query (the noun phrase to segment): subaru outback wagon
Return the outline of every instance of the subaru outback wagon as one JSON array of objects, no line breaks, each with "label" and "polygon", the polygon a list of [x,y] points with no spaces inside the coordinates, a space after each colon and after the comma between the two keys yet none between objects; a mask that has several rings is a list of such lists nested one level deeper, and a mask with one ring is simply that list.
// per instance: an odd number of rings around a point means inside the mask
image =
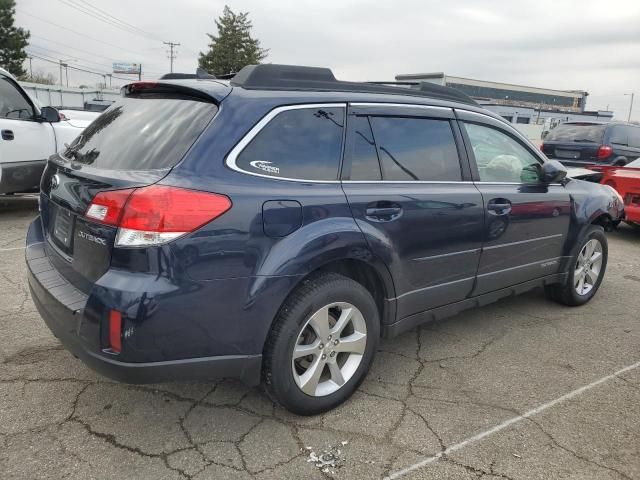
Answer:
[{"label": "subaru outback wagon", "polygon": [[294,413],[313,414],[335,407],[351,395],[368,372],[381,336],[393,336],[422,324],[542,286],[552,298],[570,306],[589,302],[602,282],[607,262],[607,241],[602,231],[621,220],[622,202],[610,187],[565,178],[564,166],[548,160],[513,127],[457,91],[434,85],[395,86],[337,81],[329,69],[273,65],[245,67],[229,82],[206,78],[133,83],[124,87],[122,98],[102,114],[63,153],[50,157],[41,181],[40,215],[28,228],[26,258],[33,301],[50,329],[72,353],[102,374],[128,383],[237,376],[250,385],[262,382],[271,397]]}]

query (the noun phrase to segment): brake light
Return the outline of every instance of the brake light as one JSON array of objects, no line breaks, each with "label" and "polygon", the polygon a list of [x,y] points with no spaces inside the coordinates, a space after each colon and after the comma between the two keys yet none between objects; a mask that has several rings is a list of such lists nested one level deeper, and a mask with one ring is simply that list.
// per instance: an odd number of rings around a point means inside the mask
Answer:
[{"label": "brake light", "polygon": [[539,147],[540,151],[544,151],[544,143],[541,143]]},{"label": "brake light", "polygon": [[95,196],[85,215],[87,217],[105,224],[114,226],[118,226],[126,202],[135,189],[127,189],[125,190],[120,190],[101,192]]},{"label": "brake light", "polygon": [[122,316],[121,312],[114,310],[110,310],[109,315],[109,346],[111,350],[115,353],[120,353],[122,345],[121,343],[122,323]]},{"label": "brake light", "polygon": [[133,189],[105,192],[98,194],[87,210],[86,217],[117,227],[116,246],[130,247],[160,245],[193,231],[220,216],[232,207],[231,199],[223,195],[160,185],[151,186]]},{"label": "brake light", "polygon": [[597,158],[600,160],[604,160],[611,156],[613,154],[613,150],[611,146],[607,145],[601,145],[598,150],[597,153]]}]

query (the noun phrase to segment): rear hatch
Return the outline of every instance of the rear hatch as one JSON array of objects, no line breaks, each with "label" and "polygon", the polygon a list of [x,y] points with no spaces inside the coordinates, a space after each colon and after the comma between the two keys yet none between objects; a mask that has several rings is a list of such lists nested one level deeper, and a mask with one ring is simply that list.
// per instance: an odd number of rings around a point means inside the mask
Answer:
[{"label": "rear hatch", "polygon": [[123,88],[123,97],[108,109],[97,119],[64,151],[49,158],[41,182],[41,215],[48,248],[53,251],[51,258],[57,268],[75,287],[88,294],[93,283],[103,275],[109,267],[116,237],[117,227],[87,217],[87,211],[97,195],[114,196],[113,191],[125,190],[127,196],[136,188],[154,184],[166,176],[172,167],[179,162],[217,113],[218,107],[215,99],[198,91],[170,84],[140,83]]},{"label": "rear hatch", "polygon": [[606,126],[602,124],[584,123],[565,123],[558,126],[550,131],[543,141],[542,150],[547,157],[556,159],[569,161],[576,160],[582,162],[594,162],[599,160],[598,155],[602,144]]}]

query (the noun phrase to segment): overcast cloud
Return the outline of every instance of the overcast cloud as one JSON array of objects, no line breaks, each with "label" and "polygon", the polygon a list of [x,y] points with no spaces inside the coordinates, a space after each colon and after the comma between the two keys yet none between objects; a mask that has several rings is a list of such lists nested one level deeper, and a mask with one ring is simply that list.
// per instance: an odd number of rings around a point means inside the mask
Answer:
[{"label": "overcast cloud", "polygon": [[[623,94],[636,91],[636,100],[632,119],[640,120],[640,0],[596,1],[524,1],[512,0],[404,1],[326,0],[319,2],[295,0],[243,1],[193,0],[170,1],[166,0],[86,0],[112,15],[156,36],[157,40],[125,32],[69,7],[70,0],[17,0],[17,24],[32,31],[32,53],[55,58],[77,58],[76,65],[103,72],[110,71],[112,61],[142,62],[146,79],[155,77],[169,70],[166,48],[159,40],[179,42],[175,71],[194,72],[199,51],[207,48],[207,32],[215,33],[214,17],[221,15],[225,2],[235,11],[249,11],[254,27],[253,33],[269,50],[268,62],[325,66],[331,67],[338,78],[349,80],[392,80],[396,74],[443,71],[451,75],[550,88],[587,90],[591,95],[586,103],[589,109],[613,108],[617,118],[627,118],[630,97]],[[96,83],[100,77],[70,70],[70,84]],[[58,66],[34,58],[33,68],[58,75]]]}]

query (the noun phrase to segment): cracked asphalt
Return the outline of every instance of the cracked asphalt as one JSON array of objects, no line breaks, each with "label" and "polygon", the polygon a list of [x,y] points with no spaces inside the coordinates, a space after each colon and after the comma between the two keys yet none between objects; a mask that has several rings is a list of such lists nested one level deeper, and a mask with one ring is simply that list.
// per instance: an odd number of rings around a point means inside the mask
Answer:
[{"label": "cracked asphalt", "polygon": [[[540,291],[508,299],[408,333],[396,339],[382,341],[373,369],[355,396],[342,407],[318,417],[298,417],[272,405],[260,389],[248,388],[231,379],[207,383],[180,383],[137,386],[114,383],[95,374],[65,351],[45,327],[29,298],[22,248],[28,223],[38,213],[35,198],[0,199],[0,476],[4,479],[248,479],[383,478],[454,446],[503,422],[640,361],[640,233],[624,226],[609,235],[610,255],[607,277],[594,301],[582,308],[569,308],[548,302]],[[640,478],[640,368],[634,368],[526,419],[513,424],[406,474],[403,478],[424,479],[625,479]],[[337,466],[323,471],[307,460],[311,451],[318,454],[331,447],[341,449]]]}]

